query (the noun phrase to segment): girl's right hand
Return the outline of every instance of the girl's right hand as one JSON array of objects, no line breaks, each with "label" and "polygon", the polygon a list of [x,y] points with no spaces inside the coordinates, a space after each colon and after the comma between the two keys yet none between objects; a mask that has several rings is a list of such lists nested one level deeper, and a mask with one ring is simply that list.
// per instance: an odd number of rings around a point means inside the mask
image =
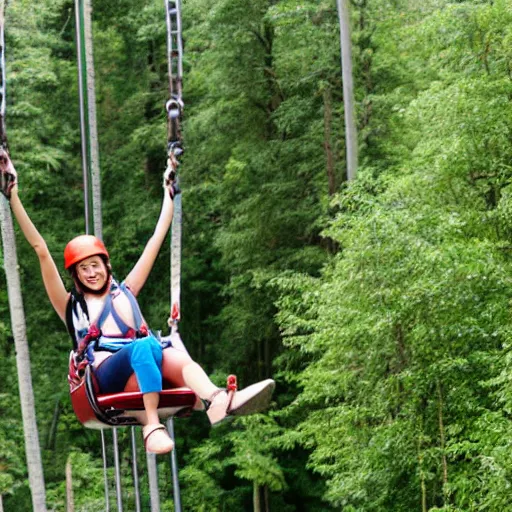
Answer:
[{"label": "girl's right hand", "polygon": [[164,189],[168,191],[170,195],[171,199],[173,199],[177,193],[181,193],[175,182],[176,177],[176,173],[179,163],[176,156],[171,152],[167,161],[167,168],[164,173],[163,178],[163,185]]}]

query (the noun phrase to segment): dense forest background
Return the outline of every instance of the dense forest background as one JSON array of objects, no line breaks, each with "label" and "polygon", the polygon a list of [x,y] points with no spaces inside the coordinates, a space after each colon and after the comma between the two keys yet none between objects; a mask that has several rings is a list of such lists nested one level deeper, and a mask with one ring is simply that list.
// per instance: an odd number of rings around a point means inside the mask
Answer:
[{"label": "dense forest background", "polygon": [[[272,374],[278,383],[270,413],[241,419],[211,430],[202,413],[176,421],[184,511],[252,511],[254,492],[260,496],[263,510],[372,512],[449,511],[512,511],[512,332],[510,326],[512,295],[512,4],[507,0],[352,0],[351,15],[360,163],[356,180],[346,183],[338,21],[335,0],[183,0],[185,75],[184,83],[186,155],[180,168],[184,209],[183,291],[181,333],[190,352],[221,385],[228,373],[236,371],[242,386]],[[162,172],[165,166],[167,77],[165,9],[160,0],[95,1],[93,15],[105,241],[117,276],[126,276],[153,230],[160,207]],[[20,183],[20,196],[60,266],[66,241],[84,231],[73,1],[69,0],[11,0],[7,6],[8,136]],[[71,409],[66,378],[70,341],[44,293],[35,253],[18,233],[18,249],[49,511],[65,511],[65,461],[73,463],[76,511],[104,511],[99,434],[82,429]],[[6,283],[3,271],[0,275],[0,492],[5,512],[31,510]],[[154,329],[165,329],[169,298],[169,248],[165,248],[141,297],[142,308]],[[126,510],[132,498],[127,433],[122,433]],[[163,510],[172,503],[167,461],[159,461]]]}]

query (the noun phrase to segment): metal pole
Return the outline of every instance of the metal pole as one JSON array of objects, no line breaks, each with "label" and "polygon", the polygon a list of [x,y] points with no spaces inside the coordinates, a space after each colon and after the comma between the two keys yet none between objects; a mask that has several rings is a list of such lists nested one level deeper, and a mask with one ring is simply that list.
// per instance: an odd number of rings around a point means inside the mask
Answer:
[{"label": "metal pole", "polygon": [[90,232],[89,196],[88,160],[87,143],[87,130],[85,114],[84,93],[83,60],[82,36],[83,32],[82,23],[82,0],[75,0],[75,12],[76,34],[78,74],[79,96],[80,125],[81,133],[82,172],[83,176],[85,217],[85,230],[88,235]]},{"label": "metal pole", "polygon": [[132,457],[132,463],[134,484],[135,492],[135,500],[136,512],[141,512],[140,494],[139,487],[138,469],[137,464],[137,459],[136,440],[135,433],[136,427],[131,427],[131,435]]},{"label": "metal pole", "polygon": [[101,444],[102,448],[103,466],[104,479],[105,499],[106,512],[110,512],[109,495],[108,483],[107,468],[107,456],[105,438],[104,429],[101,429]]},{"label": "metal pole", "polygon": [[[173,488],[174,506],[174,512],[181,512],[181,502],[179,482],[178,465],[177,458],[176,443],[171,453],[171,467]],[[167,421],[167,428],[170,436],[175,444],[175,437],[174,430],[173,419],[171,416]]]},{"label": "metal pole", "polygon": [[117,428],[113,428],[113,440],[114,452],[115,470],[116,488],[117,506],[117,512],[123,512],[122,497],[121,479],[120,466]]},{"label": "metal pole", "polygon": [[176,45],[177,43],[178,59],[178,70],[179,88],[177,92],[181,98],[182,91],[181,88],[182,87],[183,65],[183,41],[181,36],[182,32],[181,9],[181,0],[176,0],[177,16],[176,22],[177,38]]},{"label": "metal pole", "polygon": [[348,0],[337,0],[337,5],[339,18],[340,30],[341,61],[342,71],[343,93],[345,120],[347,163],[347,179],[350,181],[356,177],[358,162],[358,155],[357,132],[355,120],[354,109],[353,81],[352,64],[352,52],[350,28]]},{"label": "metal pole", "polygon": [[156,454],[152,453],[146,453],[150,494],[151,512],[160,512],[160,504],[158,484],[158,478],[156,460]]}]

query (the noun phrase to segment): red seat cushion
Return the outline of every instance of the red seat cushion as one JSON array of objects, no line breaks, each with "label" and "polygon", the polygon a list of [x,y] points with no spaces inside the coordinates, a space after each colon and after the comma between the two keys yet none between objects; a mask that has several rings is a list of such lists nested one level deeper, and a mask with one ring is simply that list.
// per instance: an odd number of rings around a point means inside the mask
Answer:
[{"label": "red seat cushion", "polygon": [[[113,394],[97,395],[97,401],[100,408],[104,410],[109,408],[125,410],[144,410],[143,397],[142,392],[122,392]],[[194,392],[187,388],[177,388],[173,389],[166,389],[160,392],[160,397],[159,408],[180,407],[193,407],[197,398]]]}]

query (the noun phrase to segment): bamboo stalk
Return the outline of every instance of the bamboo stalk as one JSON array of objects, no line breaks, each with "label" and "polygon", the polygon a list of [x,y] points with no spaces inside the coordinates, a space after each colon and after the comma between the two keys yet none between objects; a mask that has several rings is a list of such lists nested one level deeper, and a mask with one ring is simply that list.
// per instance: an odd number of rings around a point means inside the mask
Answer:
[{"label": "bamboo stalk", "polygon": [[438,417],[440,437],[441,451],[442,457],[443,479],[443,488],[444,504],[446,507],[447,501],[448,468],[446,455],[445,448],[445,431],[443,413],[444,402],[443,399],[442,387],[440,382],[438,379],[437,383],[438,401]]}]

